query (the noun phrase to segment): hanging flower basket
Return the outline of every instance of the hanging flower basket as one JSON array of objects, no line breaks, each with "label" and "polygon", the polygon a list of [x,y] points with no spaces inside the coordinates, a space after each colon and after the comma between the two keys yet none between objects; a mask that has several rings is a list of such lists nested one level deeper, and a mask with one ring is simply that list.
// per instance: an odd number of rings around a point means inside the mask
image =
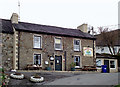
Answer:
[{"label": "hanging flower basket", "polygon": [[23,79],[24,77],[24,75],[20,73],[12,73],[11,72],[10,77],[17,79]]},{"label": "hanging flower basket", "polygon": [[44,81],[44,77],[38,76],[31,76],[30,79],[30,81],[35,82],[40,82]]}]

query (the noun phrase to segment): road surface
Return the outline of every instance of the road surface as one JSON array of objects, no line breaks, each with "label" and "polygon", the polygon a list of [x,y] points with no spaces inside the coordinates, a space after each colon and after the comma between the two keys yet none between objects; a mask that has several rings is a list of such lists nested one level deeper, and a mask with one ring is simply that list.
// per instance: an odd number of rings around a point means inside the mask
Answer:
[{"label": "road surface", "polygon": [[45,84],[46,85],[117,85],[118,83],[118,73],[98,73],[94,74],[84,74],[70,77],[59,79],[49,83]]}]

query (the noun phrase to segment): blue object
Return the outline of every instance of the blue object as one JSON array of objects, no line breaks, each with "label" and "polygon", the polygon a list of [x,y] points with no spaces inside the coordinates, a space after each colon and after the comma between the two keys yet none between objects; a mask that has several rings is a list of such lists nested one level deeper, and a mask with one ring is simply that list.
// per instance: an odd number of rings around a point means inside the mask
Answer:
[{"label": "blue object", "polygon": [[102,73],[107,73],[107,65],[102,65]]}]

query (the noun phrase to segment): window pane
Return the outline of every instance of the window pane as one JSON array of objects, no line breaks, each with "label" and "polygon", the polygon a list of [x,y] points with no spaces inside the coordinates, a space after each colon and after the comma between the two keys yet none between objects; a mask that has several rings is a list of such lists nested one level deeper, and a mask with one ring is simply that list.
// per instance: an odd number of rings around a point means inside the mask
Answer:
[{"label": "window pane", "polygon": [[36,64],[36,55],[34,55],[34,64]]},{"label": "window pane", "polygon": [[80,40],[74,40],[74,51],[80,51]]},{"label": "window pane", "polygon": [[96,63],[97,67],[101,67],[101,60],[96,60]]},{"label": "window pane", "polygon": [[77,40],[74,40],[74,45],[79,45],[79,42],[81,41]]},{"label": "window pane", "polygon": [[61,44],[61,39],[55,39],[55,43],[57,44]]},{"label": "window pane", "polygon": [[76,66],[80,66],[80,57],[79,56],[75,56],[74,59],[74,63],[75,61]]},{"label": "window pane", "polygon": [[61,49],[61,44],[55,44],[55,48],[57,49]]},{"label": "window pane", "polygon": [[114,61],[110,61],[110,66],[111,68],[115,68],[115,62]]},{"label": "window pane", "polygon": [[55,49],[57,49],[61,50],[62,48],[61,38],[55,38]]},{"label": "window pane", "polygon": [[115,68],[115,65],[111,65],[111,68]]},{"label": "window pane", "polygon": [[34,54],[34,64],[41,64],[41,54]]},{"label": "window pane", "polygon": [[80,51],[80,49],[79,45],[74,45],[74,51]]},{"label": "window pane", "polygon": [[41,46],[41,37],[39,36],[34,36],[34,48],[40,48]]}]

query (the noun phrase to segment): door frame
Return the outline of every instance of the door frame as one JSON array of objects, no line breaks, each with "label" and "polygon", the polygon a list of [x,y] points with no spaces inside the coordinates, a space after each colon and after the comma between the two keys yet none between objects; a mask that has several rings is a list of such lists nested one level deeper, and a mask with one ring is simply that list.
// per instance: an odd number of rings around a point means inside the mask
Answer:
[{"label": "door frame", "polygon": [[55,54],[54,57],[54,71],[56,71],[55,68],[56,68],[55,65],[55,56],[61,56],[62,58],[61,57],[62,66],[62,70],[60,71],[63,71],[63,55],[61,55]]},{"label": "door frame", "polygon": [[108,61],[108,72],[106,73],[110,73],[110,60],[104,60],[104,64],[105,66],[105,61]]}]

